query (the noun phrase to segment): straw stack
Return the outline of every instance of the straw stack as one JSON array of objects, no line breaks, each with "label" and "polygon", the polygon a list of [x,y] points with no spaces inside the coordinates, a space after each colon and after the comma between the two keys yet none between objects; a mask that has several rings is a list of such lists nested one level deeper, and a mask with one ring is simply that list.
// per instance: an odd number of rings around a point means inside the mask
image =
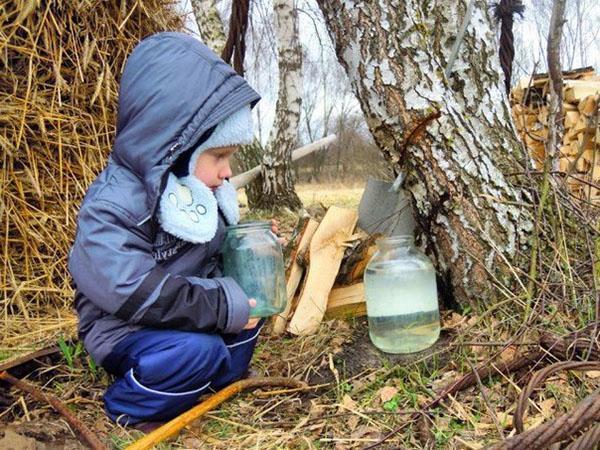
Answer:
[{"label": "straw stack", "polygon": [[114,137],[118,83],[126,57],[141,38],[156,31],[181,29],[184,23],[175,10],[175,0],[116,1],[58,0],[43,3],[36,0],[13,0],[0,7],[0,136],[1,159],[0,176],[0,234],[3,244],[0,253],[0,284],[2,291],[0,349],[30,343],[40,336],[29,334],[32,330],[44,330],[41,320],[48,320],[47,329],[57,330],[74,322],[65,307],[71,306],[72,290],[66,266],[68,251],[73,239],[77,209],[88,186],[104,165]]},{"label": "straw stack", "polygon": [[[600,204],[600,153],[600,132],[598,111],[600,100],[600,77],[590,67],[563,73],[563,92],[564,132],[559,155],[559,170],[566,175],[566,181],[571,191],[577,198]],[[537,168],[542,170],[545,158],[545,145],[548,134],[548,110],[546,101],[549,90],[549,82],[547,74],[540,74],[520,82],[511,93],[512,112],[519,134],[529,150]]]}]

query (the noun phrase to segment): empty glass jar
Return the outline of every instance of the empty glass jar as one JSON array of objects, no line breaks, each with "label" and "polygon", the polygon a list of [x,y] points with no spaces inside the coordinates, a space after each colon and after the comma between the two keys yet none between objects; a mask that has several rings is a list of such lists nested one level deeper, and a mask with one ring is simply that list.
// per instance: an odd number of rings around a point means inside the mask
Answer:
[{"label": "empty glass jar", "polygon": [[229,276],[236,280],[248,297],[256,299],[257,304],[250,312],[250,317],[267,317],[281,312],[284,308],[287,300],[283,257],[281,247],[276,236],[272,233],[270,222],[249,222],[227,227],[226,235],[222,250],[224,266],[224,275]]},{"label": "empty glass jar", "polygon": [[378,248],[366,267],[364,278],[366,302],[369,326],[369,333],[372,343],[381,350],[388,353],[410,353],[422,350],[432,345],[439,338],[440,326],[435,271],[430,259],[414,246],[413,236],[394,236],[377,241]]}]

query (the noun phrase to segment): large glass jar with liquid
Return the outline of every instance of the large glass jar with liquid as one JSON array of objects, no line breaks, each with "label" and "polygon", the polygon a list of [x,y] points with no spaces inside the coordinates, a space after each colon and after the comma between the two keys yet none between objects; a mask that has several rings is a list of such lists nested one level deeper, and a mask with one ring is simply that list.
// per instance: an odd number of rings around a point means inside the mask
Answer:
[{"label": "large glass jar with liquid", "polygon": [[250,317],[267,317],[281,312],[285,307],[287,301],[283,255],[281,247],[276,236],[271,232],[271,222],[248,222],[227,227],[225,239],[222,250],[224,269],[224,275],[232,277],[237,282],[248,297],[256,299],[258,305],[250,310]]},{"label": "large glass jar with liquid", "polygon": [[394,236],[380,239],[377,243],[378,248],[366,267],[364,278],[366,302],[369,326],[369,333],[372,343],[381,350],[388,353],[410,353],[420,351],[432,345],[438,339],[440,332],[440,323],[435,271],[430,259],[414,246],[413,236]]}]

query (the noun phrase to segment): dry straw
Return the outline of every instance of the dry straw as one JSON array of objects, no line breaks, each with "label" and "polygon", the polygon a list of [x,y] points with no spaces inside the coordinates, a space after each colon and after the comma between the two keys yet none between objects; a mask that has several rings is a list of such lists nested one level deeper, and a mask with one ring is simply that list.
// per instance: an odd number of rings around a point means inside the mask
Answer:
[{"label": "dry straw", "polygon": [[0,348],[28,345],[61,332],[72,333],[75,322],[71,309],[73,293],[67,268],[67,256],[74,234],[77,209],[88,186],[104,165],[114,137],[119,78],[127,55],[141,38],[158,31],[182,29],[184,20],[175,8],[176,0],[115,1],[83,0],[18,0],[0,3],[0,137],[1,159],[0,186],[0,234],[2,241],[0,256],[0,284],[2,291],[0,314]]}]

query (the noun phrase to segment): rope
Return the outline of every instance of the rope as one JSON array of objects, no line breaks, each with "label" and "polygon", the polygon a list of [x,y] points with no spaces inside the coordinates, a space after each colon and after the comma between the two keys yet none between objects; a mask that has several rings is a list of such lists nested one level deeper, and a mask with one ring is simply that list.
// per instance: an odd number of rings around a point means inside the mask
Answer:
[{"label": "rope", "polygon": [[505,78],[505,88],[508,96],[510,91],[512,72],[512,65],[514,57],[514,41],[513,30],[514,14],[522,15],[525,8],[521,0],[501,0],[495,6],[494,13],[496,20],[500,22],[501,26],[501,30],[499,56],[501,65]]},{"label": "rope", "polygon": [[222,59],[229,64],[233,56],[233,66],[237,73],[242,76],[244,75],[244,69],[243,65],[246,47],[245,38],[248,23],[249,9],[249,4],[250,0],[234,0],[232,4],[229,32],[227,41],[221,55]]}]

